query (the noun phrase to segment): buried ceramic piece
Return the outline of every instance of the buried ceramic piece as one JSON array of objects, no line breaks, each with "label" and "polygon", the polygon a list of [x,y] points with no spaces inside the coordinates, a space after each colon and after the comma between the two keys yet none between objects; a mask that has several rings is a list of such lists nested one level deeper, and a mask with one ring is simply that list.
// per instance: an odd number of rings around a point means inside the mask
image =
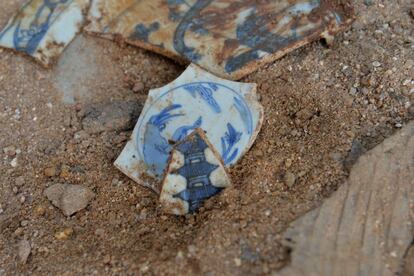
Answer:
[{"label": "buried ceramic piece", "polygon": [[225,165],[230,166],[236,163],[252,145],[261,127],[263,119],[263,108],[257,100],[256,91],[256,84],[241,83],[221,79],[210,74],[194,65],[190,65],[181,76],[171,83],[161,88],[150,91],[148,98],[140,117],[134,129],[131,140],[127,144],[115,163],[118,168],[138,183],[151,188],[159,194],[159,186],[163,176],[173,144],[183,139],[195,129],[200,128],[204,130],[209,141],[220,154]]},{"label": "buried ceramic piece", "polygon": [[352,8],[348,0],[267,0],[263,1],[251,0],[242,1],[226,0],[126,0],[95,0],[92,4],[89,16],[90,24],[86,27],[87,31],[109,38],[122,38],[128,43],[154,51],[182,62],[192,62],[216,75],[229,79],[238,79],[255,70],[260,66],[276,59],[297,48],[322,37],[331,39],[333,35],[349,26],[352,21]]},{"label": "buried ceramic piece", "polygon": [[74,38],[81,28],[84,22],[86,10],[89,6],[89,0],[31,0],[25,4],[0,33],[0,46],[13,49],[20,52],[23,52],[33,57],[46,67],[54,63],[66,47]]},{"label": "buried ceramic piece", "polygon": [[197,211],[205,200],[217,194],[225,188],[231,185],[231,181],[227,174],[223,163],[220,156],[208,141],[204,133],[201,129],[197,128],[194,132],[178,143],[172,149],[169,160],[162,183],[162,187],[160,195],[160,202],[163,207],[163,210],[167,213],[178,215],[183,215]]}]

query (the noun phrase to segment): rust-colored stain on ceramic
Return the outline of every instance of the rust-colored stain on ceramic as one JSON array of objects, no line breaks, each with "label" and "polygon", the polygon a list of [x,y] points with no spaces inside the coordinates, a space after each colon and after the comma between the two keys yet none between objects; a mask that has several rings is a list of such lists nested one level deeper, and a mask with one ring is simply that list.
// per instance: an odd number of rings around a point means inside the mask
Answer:
[{"label": "rust-colored stain on ceramic", "polygon": [[226,0],[97,0],[93,2],[90,14],[90,22],[87,31],[111,38],[121,35],[128,43],[154,51],[182,62],[192,62],[219,76],[231,79],[238,79],[255,70],[261,65],[272,61],[305,44],[322,37],[328,38],[347,27],[352,21],[352,6],[345,0],[247,0],[242,1]]}]

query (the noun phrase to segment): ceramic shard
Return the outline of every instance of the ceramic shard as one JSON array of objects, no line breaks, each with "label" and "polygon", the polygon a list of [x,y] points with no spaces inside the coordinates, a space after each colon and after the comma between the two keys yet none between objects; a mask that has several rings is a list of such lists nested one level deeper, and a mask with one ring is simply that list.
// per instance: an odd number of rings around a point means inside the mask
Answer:
[{"label": "ceramic shard", "polygon": [[86,10],[89,6],[89,0],[31,0],[26,3],[9,22],[6,26],[0,33],[0,46],[18,51],[23,52],[33,57],[43,65],[47,67],[54,63],[66,47],[80,30],[84,22]]},{"label": "ceramic shard", "polygon": [[218,194],[225,188],[231,185],[231,181],[227,174],[219,153],[217,153],[213,146],[208,142],[207,138],[202,130],[197,128],[194,132],[181,141],[174,145],[170,155],[170,157],[161,186],[160,201],[163,207],[163,210],[167,213],[178,215],[183,215],[197,211],[206,199]]},{"label": "ceramic shard", "polygon": [[230,81],[218,78],[194,65],[190,65],[181,76],[171,83],[161,88],[151,90],[142,112],[133,132],[132,137],[125,147],[121,154],[115,162],[116,166],[127,175],[139,183],[150,188],[159,193],[160,189],[159,185],[163,176],[173,144],[182,140],[196,128],[200,128],[204,130],[209,141],[220,154],[225,165],[230,166],[236,163],[251,146],[256,138],[263,122],[263,108],[257,100],[255,84],[242,83]]},{"label": "ceramic shard", "polygon": [[244,1],[224,0],[140,0],[97,0],[93,2],[89,16],[90,23],[86,29],[90,32],[109,38],[122,37],[128,43],[154,51],[182,62],[192,62],[216,75],[229,79],[239,79],[264,64],[272,61],[295,49],[321,37],[330,38],[336,33],[348,27],[352,21],[352,8],[348,0],[283,0],[275,1],[267,0],[263,1],[249,0]]}]

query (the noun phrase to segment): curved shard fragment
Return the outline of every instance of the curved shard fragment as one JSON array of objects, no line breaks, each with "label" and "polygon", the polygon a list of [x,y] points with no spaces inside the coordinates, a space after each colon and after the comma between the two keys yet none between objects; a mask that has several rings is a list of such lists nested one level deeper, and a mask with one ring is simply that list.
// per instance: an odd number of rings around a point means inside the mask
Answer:
[{"label": "curved shard fragment", "polygon": [[80,30],[84,22],[85,17],[84,15],[91,2],[88,0],[31,0],[24,5],[0,33],[0,46],[18,51],[23,52],[33,57],[39,62],[46,67],[52,64],[59,56]]},{"label": "curved shard fragment", "polygon": [[190,0],[186,1],[144,0],[139,1],[131,0],[97,0],[93,2],[89,16],[90,23],[87,27],[88,31],[108,38],[123,37],[128,43],[154,51],[182,62],[192,62],[221,77],[232,79],[239,79],[266,63],[271,62],[291,51],[321,37],[329,39],[336,33],[348,27],[352,21],[352,8],[348,0],[298,0],[262,1],[250,0],[244,1],[222,0]]},{"label": "curved shard fragment", "polygon": [[150,188],[159,193],[160,189],[159,184],[162,179],[174,143],[181,141],[197,128],[204,130],[209,141],[220,154],[225,165],[230,166],[236,163],[251,146],[256,138],[263,122],[263,108],[257,100],[255,84],[242,83],[224,80],[216,77],[208,73],[194,65],[190,65],[180,77],[171,83],[161,88],[150,91],[147,101],[133,132],[132,137],[114,164],[127,175],[139,183]]}]

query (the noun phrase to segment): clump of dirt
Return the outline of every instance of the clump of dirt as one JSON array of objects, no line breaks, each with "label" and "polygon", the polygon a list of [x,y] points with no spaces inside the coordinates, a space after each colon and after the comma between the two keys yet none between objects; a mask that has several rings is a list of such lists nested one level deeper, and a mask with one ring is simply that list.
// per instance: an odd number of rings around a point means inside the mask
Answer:
[{"label": "clump of dirt", "polygon": [[[163,86],[176,78],[184,69],[169,60],[146,51],[87,36],[81,36],[73,43],[95,54],[83,63],[82,71],[91,76],[77,78],[69,59],[85,56],[68,50],[53,70],[45,70],[25,57],[6,50],[0,50],[0,156],[0,274],[26,273],[41,274],[188,274],[201,273],[224,274],[267,274],[283,267],[289,260],[289,251],[282,244],[282,234],[289,222],[316,206],[334,191],[347,176],[347,169],[363,151],[373,147],[413,118],[414,32],[410,1],[361,1],[354,1],[357,19],[350,30],[338,36],[336,42],[330,49],[317,42],[294,52],[242,80],[257,83],[260,100],[265,109],[264,125],[253,148],[230,172],[234,186],[208,201],[198,214],[181,217],[168,216],[162,213],[155,194],[131,181],[113,166],[113,162],[129,138],[131,130],[124,127],[85,132],[79,113],[88,105],[134,101],[143,104],[149,89]],[[97,195],[86,208],[67,218],[43,194],[45,189],[53,183],[80,184],[90,189]],[[4,23],[23,1],[3,1],[0,25]],[[18,246],[22,240],[29,241],[31,250],[25,266],[18,260]],[[57,239],[54,235],[68,232],[64,239]],[[73,101],[73,105],[63,104],[64,98]]]}]

